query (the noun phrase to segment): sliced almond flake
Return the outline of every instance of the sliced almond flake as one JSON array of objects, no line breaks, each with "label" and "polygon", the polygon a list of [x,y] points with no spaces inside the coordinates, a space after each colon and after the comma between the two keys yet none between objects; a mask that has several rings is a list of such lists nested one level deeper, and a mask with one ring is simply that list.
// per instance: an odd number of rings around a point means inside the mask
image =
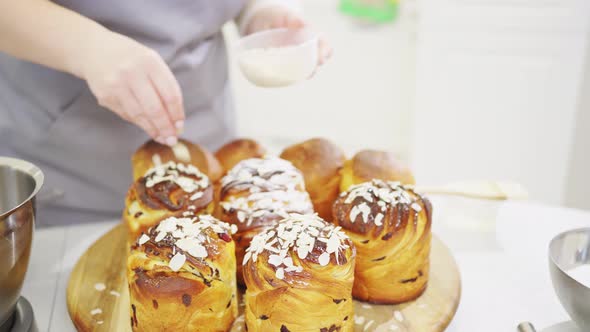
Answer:
[{"label": "sliced almond flake", "polygon": [[270,255],[268,260],[269,264],[273,265],[278,267],[279,266],[283,264],[283,259],[281,256],[277,255]]},{"label": "sliced almond flake", "polygon": [[99,291],[100,292],[104,291],[106,289],[106,285],[103,283],[96,283],[94,286],[95,290]]},{"label": "sliced almond flake", "polygon": [[358,325],[363,325],[365,321],[365,317],[364,316],[356,315],[354,317],[355,324]]},{"label": "sliced almond flake", "polygon": [[293,261],[291,257],[285,257],[283,260],[283,264],[287,267],[294,267]]},{"label": "sliced almond flake", "polygon": [[250,252],[246,252],[244,256],[242,265],[246,265],[248,261],[252,255],[252,253]]},{"label": "sliced almond flake", "polygon": [[188,252],[190,255],[196,258],[204,258],[208,256],[208,253],[205,247],[201,245],[199,245],[190,249]]},{"label": "sliced almond flake", "polygon": [[280,250],[276,248],[272,247],[268,247],[266,245],[264,249],[276,254],[280,254]]},{"label": "sliced almond flake", "polygon": [[361,193],[360,196],[363,197],[364,200],[370,203],[372,203],[374,201],[373,194],[369,192],[365,192],[367,193]]},{"label": "sliced almond flake", "polygon": [[276,271],[275,276],[279,279],[284,279],[284,269],[282,268],[278,268]]},{"label": "sliced almond flake", "polygon": [[330,260],[330,254],[326,252],[325,252],[321,254],[318,259],[318,262],[321,266],[325,266],[329,264]]},{"label": "sliced almond flake", "polygon": [[178,143],[171,147],[174,155],[177,160],[180,160],[187,163],[191,161],[190,152],[186,145],[181,142],[178,142]]},{"label": "sliced almond flake", "polygon": [[362,219],[364,223],[368,223],[369,218],[368,217],[371,212],[371,210],[369,206],[365,203],[363,203],[358,206],[358,207],[362,214]]},{"label": "sliced almond flake", "polygon": [[180,270],[184,264],[186,260],[186,256],[184,254],[178,253],[177,254],[173,256],[168,265],[174,272],[176,272]]},{"label": "sliced almond flake", "polygon": [[380,213],[379,213],[375,216],[374,221],[374,222],[376,226],[381,226],[383,225],[382,221],[384,217],[384,215]]},{"label": "sliced almond flake", "polygon": [[159,232],[155,238],[154,240],[155,242],[159,242],[164,239],[167,234],[168,233],[163,232]]},{"label": "sliced almond flake", "polygon": [[116,297],[120,297],[120,293],[116,291],[112,290],[108,293],[110,293],[110,295],[112,295]]},{"label": "sliced almond flake", "polygon": [[247,216],[246,215],[243,211],[237,211],[237,217],[240,222],[244,222],[245,221]]},{"label": "sliced almond flake", "polygon": [[308,253],[309,253],[308,248],[300,247],[298,248],[297,249],[297,254],[299,258],[303,260],[304,259],[307,257]]},{"label": "sliced almond flake", "polygon": [[180,229],[176,229],[171,233],[173,237],[177,239],[181,239],[185,237],[185,231]]},{"label": "sliced almond flake", "polygon": [[422,207],[417,203],[415,202],[411,204],[411,208],[415,211],[418,212],[422,211]]},{"label": "sliced almond flake", "polygon": [[354,223],[357,217],[361,212],[360,208],[357,206],[355,206],[351,209],[350,214],[350,219],[351,223]]},{"label": "sliced almond flake", "polygon": [[396,310],[395,312],[394,310],[394,317],[397,321],[402,322],[404,321],[404,317],[402,313],[400,311]]},{"label": "sliced almond flake", "polygon": [[302,271],[302,267],[299,266],[295,267],[297,266],[293,266],[285,268],[285,271],[288,272],[300,272]]},{"label": "sliced almond flake", "polygon": [[237,225],[233,224],[230,225],[230,230],[231,234],[236,234],[238,230],[238,229]]},{"label": "sliced almond flake", "polygon": [[203,197],[204,193],[199,191],[199,192],[194,193],[190,198],[190,200],[196,200],[202,197]]},{"label": "sliced almond flake", "polygon": [[374,322],[374,320],[369,320],[365,326],[364,327],[363,331],[365,331],[369,330],[369,329],[372,325]]},{"label": "sliced almond flake", "polygon": [[253,218],[254,217],[259,217],[264,215],[269,212],[264,210],[263,210],[259,210],[252,213]]},{"label": "sliced almond flake", "polygon": [[339,249],[340,245],[340,238],[339,238],[336,236],[331,236],[328,241],[327,243],[326,250],[329,254],[334,253]]},{"label": "sliced almond flake", "polygon": [[91,316],[99,315],[103,313],[102,309],[98,308],[95,308],[90,311]]}]

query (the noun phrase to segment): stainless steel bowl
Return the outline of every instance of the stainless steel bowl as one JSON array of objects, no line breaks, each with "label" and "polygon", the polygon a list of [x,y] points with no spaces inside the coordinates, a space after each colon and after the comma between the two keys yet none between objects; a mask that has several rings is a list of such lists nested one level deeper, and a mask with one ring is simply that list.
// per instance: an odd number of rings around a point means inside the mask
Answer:
[{"label": "stainless steel bowl", "polygon": [[554,288],[560,301],[570,316],[582,331],[590,331],[590,288],[577,281],[568,275],[567,271],[584,264],[590,264],[590,228],[585,228],[568,231],[557,235],[551,242],[549,248],[549,262],[550,272]]},{"label": "stainless steel bowl", "polygon": [[17,159],[0,157],[0,332],[8,330],[8,322],[14,311],[27,270],[33,234],[35,218],[35,197],[43,184],[44,177],[42,172],[33,164]]}]

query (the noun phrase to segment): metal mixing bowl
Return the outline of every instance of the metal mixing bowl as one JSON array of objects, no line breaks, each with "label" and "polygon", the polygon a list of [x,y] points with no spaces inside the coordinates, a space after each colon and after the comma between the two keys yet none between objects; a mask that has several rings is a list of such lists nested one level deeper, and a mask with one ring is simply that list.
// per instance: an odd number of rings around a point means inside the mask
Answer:
[{"label": "metal mixing bowl", "polygon": [[554,288],[560,301],[570,316],[582,331],[590,331],[590,288],[577,281],[568,275],[567,271],[584,264],[590,264],[590,228],[585,228],[567,231],[556,236],[551,242],[549,246],[549,262],[550,272]]},{"label": "metal mixing bowl", "polygon": [[0,157],[0,332],[9,330],[13,313],[17,302],[27,269],[32,241],[35,218],[35,197],[43,183],[44,177],[42,172],[33,164],[17,159]]}]

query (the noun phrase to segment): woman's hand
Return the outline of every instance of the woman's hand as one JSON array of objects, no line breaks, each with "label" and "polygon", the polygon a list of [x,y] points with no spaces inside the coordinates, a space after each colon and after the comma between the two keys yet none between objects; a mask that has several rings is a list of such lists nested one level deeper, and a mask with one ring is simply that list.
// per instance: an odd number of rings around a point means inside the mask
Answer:
[{"label": "woman's hand", "polygon": [[[282,28],[299,29],[307,26],[306,21],[296,12],[284,6],[270,6],[261,9],[254,14],[249,21],[244,31],[246,35],[264,30]],[[319,39],[319,65],[324,63],[331,57],[333,50],[323,37]]]},{"label": "woman's hand", "polygon": [[75,12],[60,6],[49,0],[23,0],[14,2],[0,1],[0,50],[16,57],[75,75],[85,80],[101,105],[145,130],[148,134],[161,143],[175,144],[178,131],[184,126],[184,112],[181,91],[175,78],[166,64],[156,52],[126,37],[108,30],[96,22]]},{"label": "woman's hand", "polygon": [[184,125],[184,112],[182,94],[178,83],[168,66],[156,52],[129,38],[111,31],[106,30],[94,37],[90,48],[80,59],[79,72],[81,77],[86,80],[91,90],[100,105],[112,111],[124,119],[140,127],[152,137],[161,144],[174,145],[177,141],[177,135]]}]

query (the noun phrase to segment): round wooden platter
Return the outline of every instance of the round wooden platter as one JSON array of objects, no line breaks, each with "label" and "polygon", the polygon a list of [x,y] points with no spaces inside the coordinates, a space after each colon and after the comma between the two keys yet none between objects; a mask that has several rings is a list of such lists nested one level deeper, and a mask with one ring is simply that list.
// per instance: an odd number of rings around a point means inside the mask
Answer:
[{"label": "round wooden platter", "polygon": [[[130,331],[129,296],[125,273],[126,243],[127,234],[124,225],[119,224],[99,239],[83,254],[72,271],[67,289],[67,305],[70,316],[78,331]],[[460,275],[455,261],[447,247],[435,236],[433,236],[431,255],[431,273],[428,288],[422,296],[414,301],[399,305],[373,305],[355,301],[355,332],[365,331],[432,332],[444,331],[454,316],[460,300],[461,288]],[[231,331],[245,331],[241,304],[240,313]],[[107,287],[100,291],[102,285]]]}]

